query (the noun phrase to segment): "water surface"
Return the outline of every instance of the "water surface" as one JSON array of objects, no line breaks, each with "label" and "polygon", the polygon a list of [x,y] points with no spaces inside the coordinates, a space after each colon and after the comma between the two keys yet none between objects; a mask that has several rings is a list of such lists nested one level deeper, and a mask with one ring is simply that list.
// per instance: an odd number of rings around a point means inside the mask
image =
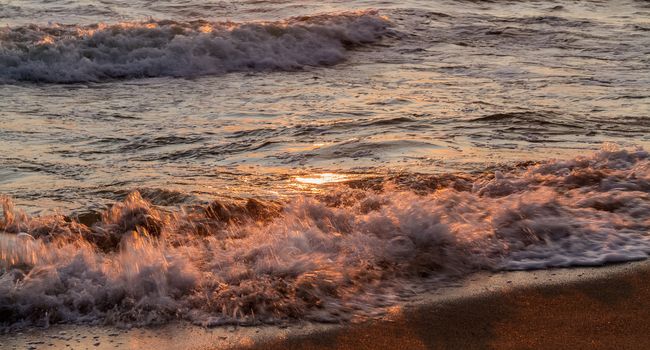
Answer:
[{"label": "water surface", "polygon": [[0,330],[60,322],[127,325],[160,324],[180,319],[207,326],[286,322],[299,319],[336,322],[380,315],[385,307],[479,270],[537,269],[646,259],[650,253],[650,155],[642,149],[650,147],[650,6],[645,1],[331,1],[155,1],[90,0],[61,2],[9,1],[0,10],[0,192],[4,209],[0,229]]}]

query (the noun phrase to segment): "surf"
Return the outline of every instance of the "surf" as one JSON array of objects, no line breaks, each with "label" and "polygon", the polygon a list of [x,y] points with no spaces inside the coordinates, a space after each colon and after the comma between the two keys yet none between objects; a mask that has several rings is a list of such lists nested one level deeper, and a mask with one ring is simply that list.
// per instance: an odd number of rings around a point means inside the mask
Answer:
[{"label": "surf", "polygon": [[345,61],[350,50],[361,45],[376,43],[391,32],[389,21],[375,11],[359,11],[298,17],[278,21],[230,22],[152,20],[144,22],[126,22],[114,24],[71,25],[57,24],[46,26],[31,25],[0,29],[0,81],[5,83],[18,81],[52,83],[102,82],[107,80],[155,77],[194,77],[236,72],[277,71],[294,71],[312,67],[331,66]]},{"label": "surf", "polygon": [[169,209],[155,206],[134,192],[85,224],[71,215],[30,216],[22,212],[5,197],[3,218],[0,222],[0,307],[3,311],[0,321],[4,330],[55,323],[113,324],[125,326],[159,324],[181,319],[201,325],[280,323],[295,320],[338,322],[381,314],[383,309],[420,291],[435,289],[480,270],[498,271],[596,265],[646,259],[650,253],[650,154],[644,150],[607,147],[593,154],[571,159],[546,161],[524,167],[471,176],[445,176],[445,182],[422,178],[405,186],[389,179],[380,184],[336,184],[333,190],[320,195],[298,196],[283,202],[253,199],[234,201],[216,199],[203,205]]}]

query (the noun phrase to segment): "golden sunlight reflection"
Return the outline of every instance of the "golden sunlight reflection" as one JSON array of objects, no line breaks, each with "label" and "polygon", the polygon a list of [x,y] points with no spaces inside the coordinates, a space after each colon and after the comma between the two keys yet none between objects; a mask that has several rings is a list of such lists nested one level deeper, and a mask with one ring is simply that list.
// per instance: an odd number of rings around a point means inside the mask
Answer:
[{"label": "golden sunlight reflection", "polygon": [[300,182],[298,183],[317,185],[322,185],[332,183],[344,182],[345,181],[350,180],[349,176],[344,174],[326,173],[317,174],[306,176],[294,177],[295,181]]},{"label": "golden sunlight reflection", "polygon": [[45,35],[41,40],[36,43],[39,45],[49,45],[54,43],[54,38],[51,36],[49,35]]}]

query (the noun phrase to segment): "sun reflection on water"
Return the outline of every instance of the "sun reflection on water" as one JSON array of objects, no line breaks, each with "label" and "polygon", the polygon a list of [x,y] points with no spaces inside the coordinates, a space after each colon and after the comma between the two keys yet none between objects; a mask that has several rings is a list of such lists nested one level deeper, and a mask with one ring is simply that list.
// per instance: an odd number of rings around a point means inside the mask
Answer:
[{"label": "sun reflection on water", "polygon": [[323,173],[321,174],[312,174],[314,175],[295,177],[294,179],[298,182],[303,184],[322,185],[332,183],[337,183],[346,181],[351,179],[350,177],[344,174],[328,173]]}]

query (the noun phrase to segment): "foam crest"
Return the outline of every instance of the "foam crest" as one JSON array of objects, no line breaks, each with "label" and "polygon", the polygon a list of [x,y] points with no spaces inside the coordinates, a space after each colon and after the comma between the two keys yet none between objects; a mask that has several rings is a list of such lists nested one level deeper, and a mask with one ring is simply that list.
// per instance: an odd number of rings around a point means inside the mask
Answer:
[{"label": "foam crest", "polygon": [[372,10],[294,18],[276,22],[224,23],[202,21],[182,22],[168,21],[130,22],[110,25],[98,24],[87,26],[68,25],[30,26],[0,29],[0,82],[26,81],[60,83],[91,82],[118,79],[169,76],[178,77],[190,77],[239,71],[297,70],[313,66],[326,66],[339,63],[346,59],[348,49],[354,46],[376,42],[388,33],[389,22]]},{"label": "foam crest", "polygon": [[[545,162],[527,167],[473,177],[465,175],[458,178],[464,183],[471,181],[472,186],[435,186],[428,191],[422,189],[432,182],[421,178],[420,186],[387,181],[368,190],[358,184],[321,196],[296,198],[284,203],[251,200],[239,202],[214,202],[206,206],[169,212],[153,206],[135,192],[105,212],[97,222],[84,225],[64,216],[32,217],[23,214],[5,199],[0,241],[2,272],[0,279],[0,323],[6,329],[59,322],[141,325],[184,319],[203,325],[273,323],[296,319],[336,322],[359,316],[374,316],[384,307],[417,290],[432,288],[479,270],[529,269],[601,264],[647,258],[650,251],[650,155],[645,151],[608,148],[587,157]],[[419,189],[417,194],[409,189],[410,185]]]}]

